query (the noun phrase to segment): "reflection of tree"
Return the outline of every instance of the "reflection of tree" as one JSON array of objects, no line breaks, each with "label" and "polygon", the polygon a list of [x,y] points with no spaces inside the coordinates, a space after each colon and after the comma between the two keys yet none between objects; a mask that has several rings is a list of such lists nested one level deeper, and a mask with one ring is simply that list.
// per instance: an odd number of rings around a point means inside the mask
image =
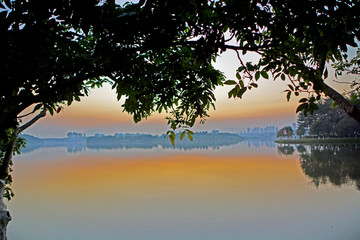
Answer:
[{"label": "reflection of tree", "polygon": [[281,145],[277,147],[279,155],[280,154],[287,155],[291,155],[293,154],[295,150],[293,146],[289,145]]},{"label": "reflection of tree", "polygon": [[304,173],[311,178],[313,183],[317,186],[321,184],[325,184],[329,182],[335,185],[339,186],[343,184],[354,182],[360,191],[360,145],[317,145],[310,147],[309,151],[303,151],[300,155],[300,162]]},{"label": "reflection of tree", "polygon": [[304,145],[297,145],[296,148],[299,153],[303,153],[306,152],[306,149]]}]

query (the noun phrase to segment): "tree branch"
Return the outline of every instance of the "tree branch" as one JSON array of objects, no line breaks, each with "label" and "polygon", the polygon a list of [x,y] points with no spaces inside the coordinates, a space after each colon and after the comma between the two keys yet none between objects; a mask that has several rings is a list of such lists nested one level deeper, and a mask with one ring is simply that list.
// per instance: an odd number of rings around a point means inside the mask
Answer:
[{"label": "tree branch", "polygon": [[345,98],[342,95],[332,88],[324,83],[324,84],[327,88],[327,95],[337,103],[340,107],[342,109],[351,117],[360,122],[360,112],[359,108],[354,105],[353,105]]},{"label": "tree branch", "polygon": [[48,111],[44,108],[41,112],[29,121],[23,125],[17,128],[16,133],[18,134],[20,133],[32,125],[41,118],[45,116],[46,116],[46,111]]}]

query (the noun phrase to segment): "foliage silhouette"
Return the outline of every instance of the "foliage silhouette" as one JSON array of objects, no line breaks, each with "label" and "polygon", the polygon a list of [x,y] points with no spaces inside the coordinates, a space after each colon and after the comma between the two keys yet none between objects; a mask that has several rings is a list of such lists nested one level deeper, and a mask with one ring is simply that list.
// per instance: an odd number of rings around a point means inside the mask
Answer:
[{"label": "foliage silhouette", "polygon": [[330,183],[339,186],[350,183],[354,183],[360,191],[360,163],[359,159],[360,153],[360,145],[353,145],[311,145],[308,151],[302,152],[300,155],[300,163],[305,175],[310,177],[315,186],[319,187],[322,184]]}]

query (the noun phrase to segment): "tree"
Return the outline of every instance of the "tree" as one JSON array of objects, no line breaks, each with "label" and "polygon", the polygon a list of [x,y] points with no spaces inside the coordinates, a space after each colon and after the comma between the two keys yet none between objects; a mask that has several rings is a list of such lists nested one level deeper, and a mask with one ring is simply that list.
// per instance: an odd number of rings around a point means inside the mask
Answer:
[{"label": "tree", "polygon": [[[358,50],[355,57],[350,60],[350,61],[346,60],[341,62],[338,62],[332,65],[335,68],[336,72],[336,76],[340,75],[341,76],[344,72],[348,75],[359,76],[360,74],[360,50]],[[355,78],[352,82],[341,82],[344,83],[350,84],[350,91],[346,92],[346,94],[352,104],[360,104],[360,85],[359,78]]]},{"label": "tree", "polygon": [[296,135],[299,135],[301,137],[306,134],[306,128],[305,130],[304,126],[299,126],[296,130]]},{"label": "tree", "polygon": [[[198,24],[208,18],[206,11],[208,5],[207,1],[146,1],[141,1],[137,4],[127,4],[123,7],[116,5],[114,1],[80,0],[30,1],[1,1],[0,26],[2,51],[0,56],[1,62],[0,77],[6,84],[0,90],[0,142],[1,156],[0,172],[1,194],[11,182],[10,176],[13,153],[19,150],[23,142],[17,135],[48,113],[52,114],[60,112],[63,105],[69,105],[75,100],[80,101],[79,97],[87,94],[91,88],[100,87],[105,83],[110,83],[116,91],[119,99],[125,96],[124,111],[132,114],[135,122],[148,117],[155,111],[169,111],[168,123],[172,129],[192,126],[199,117],[202,122],[208,116],[207,112],[215,99],[213,92],[215,86],[221,84],[223,78],[222,74],[211,66],[211,59],[215,56],[217,49],[202,50],[198,47],[181,44],[205,33],[209,36],[215,35],[212,26]],[[1,239],[6,239],[6,225],[11,218],[4,204],[0,204]],[[32,115],[31,120],[25,120]],[[188,130],[189,138],[192,132]]]},{"label": "tree", "polygon": [[279,138],[286,137],[288,138],[294,135],[292,134],[294,133],[292,128],[289,126],[288,126],[281,128],[277,133],[277,137],[281,137]]},{"label": "tree", "polygon": [[351,137],[359,135],[360,131],[360,123],[355,120],[351,118],[340,109],[333,106],[333,101],[328,98],[317,103],[318,110],[312,115],[305,116],[303,113],[299,113],[297,121],[299,128],[308,129],[310,134],[319,136],[324,137]]},{"label": "tree", "polygon": [[[350,116],[360,122],[360,113],[359,108],[350,102],[326,83],[329,79],[327,67],[331,63],[341,63],[346,62],[348,46],[359,48],[355,41],[360,39],[360,2],[356,0],[342,1],[333,0],[309,1],[272,0],[264,1],[237,1],[225,0],[220,3],[221,7],[217,8],[221,21],[225,23],[224,28],[230,32],[230,39],[236,39],[237,43],[233,45],[228,44],[229,40],[225,40],[222,49],[230,49],[236,51],[240,64],[236,74],[237,80],[227,81],[226,84],[236,85],[229,93],[229,97],[237,97],[241,98],[246,91],[257,87],[259,78],[269,79],[269,72],[274,78],[289,81],[288,89],[286,91],[288,101],[292,95],[298,96],[302,93],[307,93],[308,97],[300,99],[296,112],[313,113],[317,108],[315,102],[324,96],[328,96],[332,99]],[[259,62],[245,62],[240,55],[251,51],[259,54]],[[359,62],[353,62],[358,66]]]},{"label": "tree", "polygon": [[335,132],[338,136],[351,137],[356,137],[360,135],[360,124],[354,120],[350,118],[344,118],[340,120],[335,127]]},{"label": "tree", "polygon": [[310,127],[310,133],[319,136],[324,137],[328,137],[332,135],[333,135],[334,130],[334,126],[332,123],[324,121],[318,120],[317,119]]}]

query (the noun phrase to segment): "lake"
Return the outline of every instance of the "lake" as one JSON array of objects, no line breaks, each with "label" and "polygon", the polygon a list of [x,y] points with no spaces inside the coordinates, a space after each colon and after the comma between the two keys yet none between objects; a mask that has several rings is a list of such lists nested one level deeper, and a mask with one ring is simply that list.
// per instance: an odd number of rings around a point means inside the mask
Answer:
[{"label": "lake", "polygon": [[360,239],[360,176],[360,146],[308,146],[278,145],[270,141],[258,141],[252,140],[226,146],[183,149],[158,147],[144,148],[82,148],[74,150],[67,147],[41,147],[15,157],[13,174],[15,198],[7,203],[13,218],[8,227],[8,240],[45,240],[69,239],[74,240],[108,239],[137,240],[192,240],[293,239]]}]

